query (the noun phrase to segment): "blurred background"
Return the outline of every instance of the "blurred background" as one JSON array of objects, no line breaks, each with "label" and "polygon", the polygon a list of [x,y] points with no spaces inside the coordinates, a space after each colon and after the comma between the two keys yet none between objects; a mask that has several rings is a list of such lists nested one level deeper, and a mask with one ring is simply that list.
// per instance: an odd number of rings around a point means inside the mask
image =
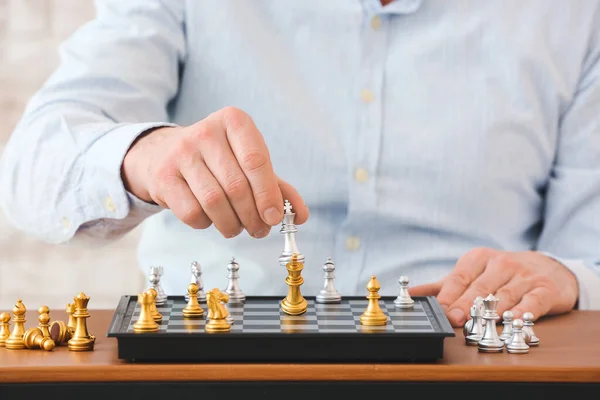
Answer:
[{"label": "blurred background", "polygon": [[[56,309],[63,309],[80,290],[91,297],[89,308],[114,308],[122,294],[135,294],[146,286],[145,278],[136,266],[136,247],[139,231],[134,231],[123,240],[102,249],[87,249],[75,247],[47,245],[24,235],[9,226],[4,215],[0,211],[0,311],[10,311],[17,299],[21,298],[28,309],[34,310],[43,305]],[[72,32],[95,15],[93,0],[0,0],[0,122],[0,155],[29,98],[42,84],[58,64],[58,45]]]}]

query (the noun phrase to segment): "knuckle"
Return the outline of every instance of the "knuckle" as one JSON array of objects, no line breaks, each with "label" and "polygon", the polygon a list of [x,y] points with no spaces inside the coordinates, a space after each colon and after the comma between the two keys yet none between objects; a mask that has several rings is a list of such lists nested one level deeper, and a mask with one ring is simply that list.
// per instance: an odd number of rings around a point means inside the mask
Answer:
[{"label": "knuckle", "polygon": [[269,159],[263,152],[257,151],[250,151],[243,154],[240,161],[242,163],[243,167],[246,171],[250,172],[262,169],[269,163]]},{"label": "knuckle", "polygon": [[222,117],[225,125],[235,130],[244,127],[248,123],[249,119],[248,114],[241,110],[232,106],[228,106],[222,109]]},{"label": "knuckle", "polygon": [[203,197],[204,202],[207,208],[216,208],[223,199],[223,195],[219,190],[215,189],[209,189],[204,192]]},{"label": "knuckle", "polygon": [[491,291],[487,285],[481,282],[475,281],[471,284],[471,287],[476,293],[487,294],[491,293]]},{"label": "knuckle", "polygon": [[[536,310],[542,309],[544,306],[545,302],[543,297],[538,293],[534,292],[530,292],[529,294],[528,292],[528,297],[533,305],[535,306]],[[528,311],[534,312],[534,310],[530,310]]]},{"label": "knuckle", "polygon": [[514,291],[510,290],[505,290],[507,291],[502,291],[497,294],[497,296],[500,300],[503,303],[504,307],[510,307],[514,305],[519,303],[521,299]]},{"label": "knuckle", "polygon": [[486,247],[478,247],[472,249],[466,253],[463,257],[464,260],[468,261],[488,259],[492,257],[494,254],[494,250],[491,249]]},{"label": "knuckle", "polygon": [[205,123],[206,124],[198,124],[194,129],[192,134],[184,137],[181,141],[183,143],[187,146],[191,148],[194,143],[201,141],[206,141],[214,139],[215,135],[215,131],[210,128],[209,124]]},{"label": "knuckle", "polygon": [[190,206],[184,211],[181,217],[182,222],[183,222],[187,225],[193,226],[197,224],[203,218],[203,213],[201,207],[197,206]]},{"label": "knuckle", "polygon": [[470,285],[471,281],[471,279],[469,275],[464,271],[456,271],[450,276],[448,280],[452,283],[461,286],[466,287]]},{"label": "knuckle", "polygon": [[240,176],[234,176],[227,181],[224,187],[224,189],[228,196],[234,199],[245,198],[245,192],[249,189],[245,179]]}]

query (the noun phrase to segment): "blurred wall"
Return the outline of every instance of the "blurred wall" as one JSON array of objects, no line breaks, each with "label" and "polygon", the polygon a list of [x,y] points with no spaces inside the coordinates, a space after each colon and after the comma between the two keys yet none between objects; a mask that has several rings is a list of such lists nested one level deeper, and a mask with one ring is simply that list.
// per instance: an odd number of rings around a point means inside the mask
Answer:
[{"label": "blurred wall", "polygon": [[[85,249],[73,247],[48,245],[29,238],[9,226],[4,215],[0,211],[0,311],[9,311],[17,299],[21,298],[29,310],[36,310],[42,304],[61,309],[81,290],[91,297],[89,308],[114,308],[122,294],[135,294],[146,286],[145,278],[136,266],[136,255],[137,231],[115,244],[99,249]],[[28,99],[39,87],[58,64],[57,48],[59,43],[83,23],[94,17],[93,0],[0,0],[0,122],[0,155]],[[36,318],[29,315],[28,320]]]}]

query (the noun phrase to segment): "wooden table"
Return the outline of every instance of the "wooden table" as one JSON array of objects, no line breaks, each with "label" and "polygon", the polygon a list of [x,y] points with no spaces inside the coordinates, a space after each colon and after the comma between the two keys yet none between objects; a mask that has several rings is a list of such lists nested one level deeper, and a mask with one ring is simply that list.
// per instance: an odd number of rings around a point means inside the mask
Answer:
[{"label": "wooden table", "polygon": [[[95,351],[82,353],[72,352],[61,346],[50,352],[38,350],[8,350],[0,347],[0,399],[17,398],[87,398],[91,393],[117,398],[176,398],[193,395],[202,399],[219,398],[282,398],[288,399],[342,398],[366,398],[370,396],[389,396],[380,389],[393,389],[396,397],[406,394],[425,398],[461,394],[465,396],[482,396],[486,400],[493,398],[508,399],[516,395],[523,399],[543,398],[549,394],[574,396],[585,395],[600,399],[600,312],[578,311],[556,317],[545,318],[537,322],[534,328],[540,339],[540,346],[523,355],[479,353],[475,347],[465,346],[462,331],[457,330],[454,338],[446,339],[444,359],[430,364],[371,365],[281,364],[147,364],[127,363],[118,359],[116,341],[105,337],[113,312],[108,310],[91,310],[88,325],[89,331],[97,337]],[[36,319],[29,310],[26,327],[36,326]],[[66,320],[66,314],[52,311],[51,318]]]}]

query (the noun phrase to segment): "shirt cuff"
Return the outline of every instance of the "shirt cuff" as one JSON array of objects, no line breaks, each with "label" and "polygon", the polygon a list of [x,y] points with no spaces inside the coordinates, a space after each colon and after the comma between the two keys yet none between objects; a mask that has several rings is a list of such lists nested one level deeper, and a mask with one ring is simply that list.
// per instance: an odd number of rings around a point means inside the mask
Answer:
[{"label": "shirt cuff", "polygon": [[577,309],[584,310],[595,310],[600,309],[600,274],[587,264],[584,260],[576,259],[564,259],[547,252],[540,252],[543,254],[555,260],[563,265],[573,273],[577,280],[579,288],[579,296]]}]

